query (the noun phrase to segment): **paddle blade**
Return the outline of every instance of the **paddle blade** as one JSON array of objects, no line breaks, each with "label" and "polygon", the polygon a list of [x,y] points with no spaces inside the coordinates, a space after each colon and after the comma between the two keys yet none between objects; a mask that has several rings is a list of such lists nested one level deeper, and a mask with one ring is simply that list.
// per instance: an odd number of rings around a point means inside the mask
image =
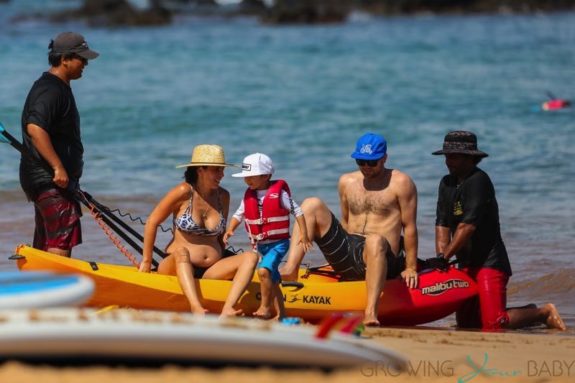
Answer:
[{"label": "paddle blade", "polygon": [[10,144],[10,142],[7,137],[8,136],[5,136],[6,131],[2,123],[0,121],[0,142],[1,142],[5,143]]}]

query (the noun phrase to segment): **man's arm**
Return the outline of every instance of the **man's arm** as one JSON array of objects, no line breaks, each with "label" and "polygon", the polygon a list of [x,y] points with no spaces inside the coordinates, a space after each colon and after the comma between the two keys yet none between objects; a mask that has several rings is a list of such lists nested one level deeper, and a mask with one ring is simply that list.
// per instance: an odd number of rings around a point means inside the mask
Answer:
[{"label": "man's arm", "polygon": [[437,225],[435,227],[435,248],[436,254],[445,254],[446,249],[450,241],[450,231],[449,227]]},{"label": "man's arm", "polygon": [[485,214],[489,201],[494,198],[493,193],[492,185],[487,175],[481,173],[477,173],[464,182],[464,192],[467,196],[463,205],[463,215],[451,239],[447,238],[447,242],[439,253],[443,253],[443,258],[448,259],[455,255],[458,251],[462,249],[464,245],[470,241],[476,229],[476,222],[480,221],[481,217]]},{"label": "man's arm", "polygon": [[[458,252],[471,238],[476,229],[476,225],[465,223],[460,223],[457,227],[452,239],[446,246],[445,244],[443,250],[438,253],[443,253],[443,257],[448,260]],[[437,226],[436,228],[436,238],[437,236]],[[437,238],[436,240],[436,249],[437,247]]]},{"label": "man's arm", "polygon": [[347,196],[346,191],[347,184],[349,183],[349,175],[345,174],[340,177],[338,184],[338,189],[340,204],[341,217],[340,222],[343,228],[347,231],[348,229],[349,212],[349,208]]},{"label": "man's arm", "polygon": [[28,134],[31,138],[32,143],[40,154],[48,163],[54,171],[53,181],[59,188],[67,188],[69,181],[69,177],[61,161],[54,148],[47,132],[39,126],[34,124],[28,124],[26,127]]},{"label": "man's arm", "polygon": [[400,188],[398,192],[398,196],[404,239],[404,246],[406,257],[405,269],[402,276],[410,288],[415,288],[417,285],[417,274],[416,270],[417,266],[418,242],[418,234],[416,221],[417,215],[417,190],[415,185],[411,179],[406,175],[399,181]]}]

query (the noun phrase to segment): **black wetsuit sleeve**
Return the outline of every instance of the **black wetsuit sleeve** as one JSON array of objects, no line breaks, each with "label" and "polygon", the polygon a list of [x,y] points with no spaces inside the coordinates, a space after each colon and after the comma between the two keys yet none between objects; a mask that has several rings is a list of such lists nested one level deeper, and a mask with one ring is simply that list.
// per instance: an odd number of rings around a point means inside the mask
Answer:
[{"label": "black wetsuit sleeve", "polygon": [[449,205],[450,207],[449,199],[447,195],[447,177],[444,177],[441,181],[439,185],[438,192],[438,197],[436,211],[436,220],[435,225],[438,226],[449,227]]},{"label": "black wetsuit sleeve", "polygon": [[463,211],[463,215],[460,222],[477,226],[481,223],[481,219],[485,217],[487,209],[493,198],[493,188],[491,183],[486,174],[480,171],[478,171],[467,179],[462,186]]}]

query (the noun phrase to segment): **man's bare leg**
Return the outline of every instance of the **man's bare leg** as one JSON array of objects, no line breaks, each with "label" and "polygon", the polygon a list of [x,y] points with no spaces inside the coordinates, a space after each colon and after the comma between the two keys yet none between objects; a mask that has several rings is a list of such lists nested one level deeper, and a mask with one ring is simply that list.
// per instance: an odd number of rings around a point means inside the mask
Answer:
[{"label": "man's bare leg", "polygon": [[[323,236],[329,229],[332,222],[332,216],[331,212],[325,203],[317,197],[311,197],[302,202],[301,207],[305,217],[308,234],[308,238],[312,241]],[[279,270],[282,280],[292,281],[298,279],[298,271],[305,253],[300,243],[301,237],[299,230],[299,225],[295,225],[292,234],[290,242],[290,246],[286,262]]]},{"label": "man's bare leg", "polygon": [[382,293],[387,273],[387,264],[385,254],[389,245],[385,239],[378,235],[373,234],[366,236],[365,245],[363,256],[366,264],[366,283],[367,299],[363,323],[367,326],[379,326],[378,316],[379,300]]},{"label": "man's bare leg", "polygon": [[547,327],[560,330],[565,331],[566,327],[554,304],[549,303],[541,307],[531,308],[532,307],[522,308],[513,308],[508,310],[509,319],[509,323],[507,327],[515,329],[524,327],[538,323],[544,323]]}]

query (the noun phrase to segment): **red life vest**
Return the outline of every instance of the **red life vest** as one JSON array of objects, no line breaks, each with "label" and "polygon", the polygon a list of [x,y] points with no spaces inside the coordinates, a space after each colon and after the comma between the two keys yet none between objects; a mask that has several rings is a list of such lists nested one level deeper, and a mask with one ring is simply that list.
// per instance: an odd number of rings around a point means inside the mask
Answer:
[{"label": "red life vest", "polygon": [[245,193],[244,197],[245,217],[245,224],[251,240],[254,242],[269,239],[288,239],[289,235],[290,217],[289,218],[290,211],[282,207],[281,202],[281,194],[283,189],[291,196],[289,188],[286,182],[282,180],[275,180],[270,186],[263,201],[261,216],[258,208],[257,191],[248,188]]}]

